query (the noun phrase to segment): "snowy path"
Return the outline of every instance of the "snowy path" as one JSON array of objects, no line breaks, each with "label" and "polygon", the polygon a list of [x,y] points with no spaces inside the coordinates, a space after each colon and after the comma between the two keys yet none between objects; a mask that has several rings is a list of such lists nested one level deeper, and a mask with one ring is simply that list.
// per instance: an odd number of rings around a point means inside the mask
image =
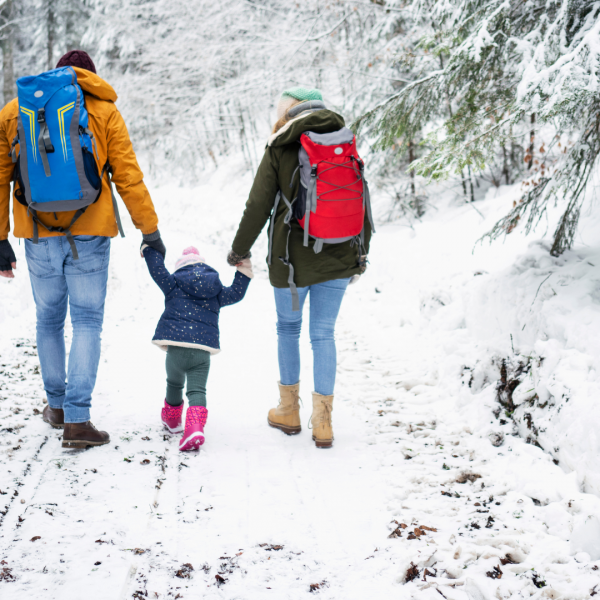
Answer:
[{"label": "snowy path", "polygon": [[[334,408],[335,448],[317,451],[306,427],[310,414],[311,371],[309,342],[303,338],[302,434],[291,438],[266,426],[266,412],[278,398],[273,296],[261,266],[244,303],[222,311],[222,354],[213,359],[209,381],[207,443],[199,454],[179,454],[176,438],[163,435],[158,418],[164,391],[164,355],[148,343],[162,306],[162,298],[136,257],[137,237],[114,241],[102,361],[93,410],[93,422],[112,433],[111,445],[86,451],[62,451],[58,433],[48,428],[35,413],[43,408],[40,380],[36,367],[32,305],[24,300],[4,322],[0,350],[0,596],[4,599],[222,598],[226,599],[301,598],[312,592],[336,600],[372,598],[479,600],[510,598],[589,598],[600,581],[598,563],[573,550],[571,528],[586,534],[580,520],[598,511],[598,498],[580,493],[574,476],[566,474],[541,450],[511,435],[512,429],[495,421],[493,385],[476,394],[452,373],[464,371],[474,343],[459,325],[445,329],[417,327],[416,273],[427,261],[403,267],[385,261],[400,239],[397,230],[384,228],[374,249],[371,276],[349,290],[340,321],[338,386]],[[220,214],[239,200],[232,189],[219,209],[205,199],[197,238],[205,240],[202,249],[228,282],[230,273],[223,258],[235,219]],[[182,214],[163,225],[172,262],[178,250],[195,241],[186,230],[184,221],[198,210],[192,193],[170,190],[181,195]],[[8,291],[16,298],[28,290],[20,281]],[[492,445],[489,433],[505,435],[501,447]],[[415,248],[410,236],[403,237],[406,248]]]},{"label": "snowy path", "polygon": [[[209,583],[214,597],[268,597],[268,589],[305,594],[311,584],[343,582],[342,586],[360,598],[360,565],[385,535],[385,496],[377,478],[378,458],[366,451],[362,423],[341,407],[336,411],[337,435],[335,448],[327,453],[316,449],[306,428],[300,436],[288,437],[266,426],[266,410],[276,402],[276,369],[273,325],[268,316],[273,304],[271,288],[265,280],[255,282],[246,303],[223,314],[223,346],[230,350],[214,359],[210,381],[208,442],[200,454],[179,454],[175,437],[165,436],[158,423],[164,380],[162,352],[137,340],[147,338],[150,312],[141,305],[133,317],[117,316],[120,294],[111,301],[105,330],[104,356],[94,406],[95,421],[112,433],[112,444],[96,452],[64,451],[58,445],[58,436],[37,418],[10,437],[26,438],[30,448],[44,444],[26,477],[3,525],[3,558],[19,575],[18,582],[4,589],[17,596],[76,598],[83,584],[90,598],[128,598],[137,591],[176,595],[177,588],[204,591]],[[127,294],[137,303],[153,288],[144,280],[137,295],[131,281]],[[172,578],[183,563],[191,563],[195,568],[193,580]],[[9,465],[20,465],[24,447],[9,453]],[[222,592],[215,585],[215,575],[221,570],[228,581]],[[303,422],[309,421],[309,405],[303,409]],[[262,314],[267,319],[248,319],[248,314]],[[134,275],[147,277],[141,266]]]}]

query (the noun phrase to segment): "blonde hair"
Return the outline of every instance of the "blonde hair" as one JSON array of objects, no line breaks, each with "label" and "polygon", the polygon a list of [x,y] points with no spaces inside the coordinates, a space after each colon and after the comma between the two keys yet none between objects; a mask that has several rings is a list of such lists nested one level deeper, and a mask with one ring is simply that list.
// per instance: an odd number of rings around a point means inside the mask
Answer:
[{"label": "blonde hair", "polygon": [[291,118],[289,115],[289,111],[295,106],[299,104],[304,101],[295,99],[293,103],[288,107],[284,115],[277,120],[273,127],[272,134],[274,134],[280,130],[287,122],[291,120]]}]

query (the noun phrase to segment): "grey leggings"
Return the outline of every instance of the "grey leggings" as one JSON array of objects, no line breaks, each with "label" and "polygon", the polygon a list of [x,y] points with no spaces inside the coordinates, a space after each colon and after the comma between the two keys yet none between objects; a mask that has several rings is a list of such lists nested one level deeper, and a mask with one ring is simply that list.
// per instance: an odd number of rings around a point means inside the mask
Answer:
[{"label": "grey leggings", "polygon": [[173,406],[180,406],[183,401],[183,389],[187,378],[187,395],[190,406],[206,406],[206,387],[210,364],[210,353],[205,350],[175,346],[169,346],[167,353],[166,362],[167,383],[166,398],[167,403]]}]

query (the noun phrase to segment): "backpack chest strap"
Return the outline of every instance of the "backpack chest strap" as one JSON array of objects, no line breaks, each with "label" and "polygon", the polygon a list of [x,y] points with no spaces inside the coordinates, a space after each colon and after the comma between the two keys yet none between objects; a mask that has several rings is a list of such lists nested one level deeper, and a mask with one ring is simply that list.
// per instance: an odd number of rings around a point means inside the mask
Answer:
[{"label": "backpack chest strap", "polygon": [[46,177],[51,177],[51,172],[47,155],[54,152],[54,148],[50,138],[50,134],[45,117],[45,109],[41,107],[38,111],[38,115],[37,120],[40,127],[40,131],[37,142]]}]

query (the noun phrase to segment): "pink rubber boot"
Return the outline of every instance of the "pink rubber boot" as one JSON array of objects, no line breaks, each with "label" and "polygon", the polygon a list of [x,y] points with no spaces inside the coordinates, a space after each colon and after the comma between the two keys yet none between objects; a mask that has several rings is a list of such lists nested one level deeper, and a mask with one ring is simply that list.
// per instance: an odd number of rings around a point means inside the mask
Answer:
[{"label": "pink rubber boot", "polygon": [[204,432],[204,427],[206,423],[208,412],[205,406],[191,406],[187,408],[185,430],[179,445],[179,451],[198,450],[200,446],[204,444],[205,439]]},{"label": "pink rubber boot", "polygon": [[161,419],[165,427],[172,433],[181,433],[183,430],[182,421],[183,403],[179,406],[171,406],[165,401],[161,413]]}]

